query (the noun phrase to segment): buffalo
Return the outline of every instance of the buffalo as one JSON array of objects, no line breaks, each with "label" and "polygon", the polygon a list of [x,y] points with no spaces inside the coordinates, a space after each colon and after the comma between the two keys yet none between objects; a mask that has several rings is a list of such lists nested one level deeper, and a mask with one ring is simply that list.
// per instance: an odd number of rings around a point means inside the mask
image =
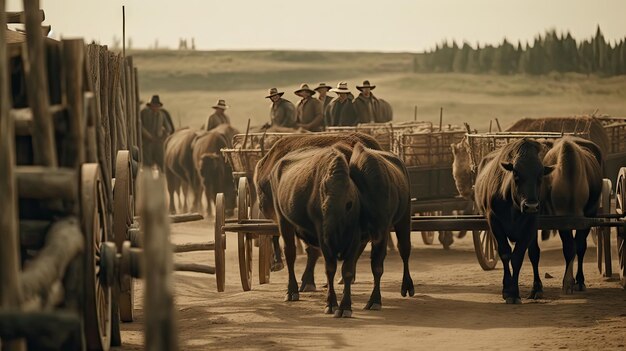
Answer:
[{"label": "buffalo", "polygon": [[[165,160],[164,165],[169,194],[169,206],[171,214],[176,212],[175,199],[175,194],[178,194],[179,207],[183,212],[187,212],[188,208],[187,206],[189,190],[194,193],[194,202],[192,207],[192,211],[199,211],[201,204],[201,198],[196,191],[200,186],[200,180],[197,174],[194,164],[192,146],[195,140],[198,136],[198,131],[191,129],[187,127],[177,130],[166,139],[165,144]],[[181,193],[183,198],[181,201]]]}]

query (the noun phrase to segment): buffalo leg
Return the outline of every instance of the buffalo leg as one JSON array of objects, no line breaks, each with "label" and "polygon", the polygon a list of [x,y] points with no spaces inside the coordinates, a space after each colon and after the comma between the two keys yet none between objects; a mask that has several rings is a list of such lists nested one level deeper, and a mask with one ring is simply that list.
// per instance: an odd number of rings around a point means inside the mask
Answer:
[{"label": "buffalo leg", "polygon": [[531,262],[533,269],[533,287],[528,299],[539,299],[543,298],[543,288],[539,273],[540,250],[538,242],[537,236],[534,236],[532,240],[528,249],[528,256]]},{"label": "buffalo leg", "polygon": [[[189,209],[188,205],[189,197],[189,185],[185,182],[184,182],[181,187],[182,187],[183,202],[182,203],[182,211],[183,213],[187,213]],[[180,195],[179,198],[180,200]]]},{"label": "buffalo leg", "polygon": [[384,269],[383,263],[386,255],[387,241],[389,237],[388,233],[384,233],[382,237],[384,239],[376,243],[372,242],[371,263],[371,268],[374,279],[374,287],[368,302],[364,308],[368,310],[380,310],[382,307],[380,288],[380,282]]},{"label": "buffalo leg", "polygon": [[342,265],[342,276],[344,280],[344,285],[343,294],[339,308],[335,312],[334,317],[337,318],[342,318],[340,317],[348,318],[352,316],[351,299],[351,290],[352,280],[354,275],[356,259],[356,252],[352,252],[351,255],[345,257],[344,261]]},{"label": "buffalo leg", "polygon": [[174,196],[178,189],[179,192],[179,185],[177,179],[175,179],[175,177],[171,172],[167,172],[166,175],[167,184],[169,196],[169,208],[170,214],[175,214],[176,212],[175,200],[175,196]]},{"label": "buffalo leg", "polygon": [[504,230],[496,220],[489,218],[489,225],[492,232],[493,233],[498,245],[498,253],[501,260],[503,264],[503,286],[502,295],[503,299],[508,300],[510,296],[511,275],[510,268],[510,263],[512,252],[511,248],[508,241]]},{"label": "buffalo leg", "polygon": [[561,238],[563,247],[563,253],[566,267],[563,279],[562,289],[565,294],[569,294],[573,293],[574,289],[575,282],[573,272],[573,267],[575,255],[575,244],[573,236],[571,230],[560,230],[559,234]]},{"label": "buffalo leg", "polygon": [[272,239],[274,257],[271,266],[271,271],[274,272],[282,270],[284,266],[281,255],[281,249],[279,239],[279,237],[275,236]]},{"label": "buffalo leg", "polygon": [[[304,272],[302,276],[302,283],[300,287],[300,292],[316,291],[316,286],[314,276],[314,271],[316,263],[320,255],[320,250],[315,247],[307,245],[306,251],[307,255],[307,264]],[[333,274],[334,277],[334,271]]]},{"label": "buffalo leg", "polygon": [[584,257],[586,252],[587,246],[587,239],[590,229],[584,230],[577,230],[575,238],[576,249],[578,258],[578,271],[577,269],[575,288],[578,291],[585,291],[586,289],[585,280],[583,270]]},{"label": "buffalo leg", "polygon": [[[517,304],[521,303],[521,300],[519,292],[519,276],[526,252],[529,246],[530,238],[524,238],[516,243],[511,256],[512,276],[509,296],[506,300],[506,304]],[[535,236],[537,235],[536,231],[537,230],[533,231]]]},{"label": "buffalo leg", "polygon": [[[357,262],[359,258],[360,258],[366,247],[368,243],[368,241],[363,241],[360,246],[357,254],[355,262]],[[352,277],[352,284],[354,284],[356,280],[356,271],[355,271]],[[343,277],[341,277],[339,282],[337,282],[341,285],[344,284]]]},{"label": "buffalo leg", "polygon": [[397,244],[398,250],[403,262],[403,277],[401,289],[401,294],[404,298],[407,294],[410,296],[414,296],[415,291],[414,286],[409,269],[409,259],[411,251],[411,229],[410,214],[408,211],[405,218],[395,225],[396,236],[398,242]]},{"label": "buffalo leg", "polygon": [[288,268],[289,279],[288,286],[288,290],[284,301],[298,301],[299,299],[298,285],[296,280],[294,267],[296,255],[295,240],[295,231],[292,225],[284,219],[279,219],[279,230],[285,243],[285,255]]},{"label": "buffalo leg", "polygon": [[325,261],[325,266],[328,288],[327,293],[327,297],[325,309],[325,314],[334,314],[338,307],[336,293],[334,287],[334,279],[336,272],[337,267],[337,263],[336,259],[329,254],[324,255]]}]

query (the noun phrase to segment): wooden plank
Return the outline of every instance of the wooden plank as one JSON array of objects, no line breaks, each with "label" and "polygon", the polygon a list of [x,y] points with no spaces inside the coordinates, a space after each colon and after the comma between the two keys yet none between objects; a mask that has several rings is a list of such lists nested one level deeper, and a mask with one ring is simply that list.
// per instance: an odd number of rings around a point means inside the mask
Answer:
[{"label": "wooden plank", "polygon": [[170,215],[169,217],[172,223],[181,223],[194,221],[203,220],[204,218],[201,214],[197,213],[188,213],[186,214],[180,214]]},{"label": "wooden plank", "polygon": [[210,274],[215,274],[216,270],[215,267],[210,266],[206,265],[190,263],[175,263],[173,268],[177,271],[185,271],[201,273]]},{"label": "wooden plank", "polygon": [[140,100],[139,86],[138,77],[138,70],[135,66],[133,75],[135,90],[136,105],[135,112],[136,119],[135,122],[136,144],[139,152],[138,154],[140,162],[142,155],[142,143],[141,132],[142,128],[140,116],[140,112],[141,108],[139,100]]},{"label": "wooden plank", "polygon": [[[6,12],[6,16],[7,20],[6,23],[16,24],[19,23],[25,23],[26,19],[25,17],[25,13],[22,11],[17,12],[13,12],[9,11],[10,12]],[[39,23],[43,22],[45,19],[45,13],[44,11],[40,9],[36,15],[37,15],[39,19]]]},{"label": "wooden plank", "polygon": [[18,193],[20,198],[40,199],[61,199],[73,201],[77,201],[78,189],[78,174],[74,169],[64,168],[53,168],[38,166],[17,166],[15,171]]},{"label": "wooden plank", "polygon": [[68,107],[69,121],[69,133],[64,137],[63,141],[65,145],[63,165],[76,168],[85,161],[86,156],[85,151],[85,138],[86,124],[84,112],[84,93],[85,89],[84,82],[84,43],[82,39],[65,39],[61,41],[62,51],[62,68],[64,75],[63,104]]},{"label": "wooden plank", "polygon": [[189,243],[174,245],[174,253],[181,253],[199,251],[211,251],[215,250],[215,244],[212,240],[211,242],[197,243]]},{"label": "wooden plank", "polygon": [[[20,268],[20,257],[18,231],[17,194],[14,173],[15,162],[14,127],[13,119],[9,115],[9,109],[11,105],[11,92],[9,84],[8,70],[3,68],[8,67],[7,56],[3,53],[0,57],[0,85],[0,170],[0,229],[0,308],[4,313],[9,312],[19,314],[23,299],[19,272]],[[6,53],[6,21],[5,0],[0,0],[0,41],[0,52]],[[24,339],[3,340],[2,349],[6,351],[19,351],[26,350],[26,343]],[[0,323],[0,332],[6,331],[5,327]],[[10,319],[10,324],[14,324],[14,320]]]},{"label": "wooden plank", "polygon": [[[32,135],[33,125],[34,124],[32,110],[29,108],[23,108],[19,109],[14,109],[10,110],[10,114],[14,121],[15,129],[15,134],[19,136],[28,136]],[[65,106],[61,105],[52,105],[49,109],[53,120],[54,132],[63,134],[67,132],[67,113]]]},{"label": "wooden plank", "polygon": [[24,67],[26,78],[26,83],[29,105],[33,112],[34,119],[33,132],[33,147],[35,163],[39,165],[54,167],[58,164],[52,123],[53,123],[49,109],[48,77],[46,71],[46,63],[43,39],[40,30],[40,13],[38,0],[24,1],[24,8],[26,16],[25,26],[27,31],[27,44],[24,48]]},{"label": "wooden plank", "polygon": [[150,350],[178,350],[178,337],[176,331],[176,319],[174,315],[173,287],[172,274],[173,267],[172,248],[169,237],[169,220],[167,216],[167,204],[165,192],[165,178],[153,178],[151,170],[145,169],[141,176],[140,182],[140,204],[143,232],[146,236],[143,260],[143,264],[145,275],[144,303],[145,323],[145,349]]}]

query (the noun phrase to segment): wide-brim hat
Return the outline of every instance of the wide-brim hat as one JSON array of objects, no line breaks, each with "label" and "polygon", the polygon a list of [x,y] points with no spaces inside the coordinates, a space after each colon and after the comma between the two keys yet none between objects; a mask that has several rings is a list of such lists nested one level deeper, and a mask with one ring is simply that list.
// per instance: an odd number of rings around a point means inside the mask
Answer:
[{"label": "wide-brim hat", "polygon": [[294,94],[299,95],[299,93],[304,92],[302,91],[307,91],[312,95],[316,94],[316,91],[309,88],[308,84],[304,83],[303,83],[298,90],[294,91]]},{"label": "wide-brim hat", "polygon": [[158,106],[160,107],[164,105],[161,103],[159,95],[153,95],[150,101],[145,105],[150,106]]},{"label": "wide-brim hat", "polygon": [[229,107],[230,106],[226,105],[225,100],[219,99],[216,104],[212,106],[212,108],[217,109],[221,109],[225,110],[229,108]]},{"label": "wide-brim hat", "polygon": [[319,85],[313,90],[318,91],[320,89],[324,89],[324,88],[330,91],[333,88],[325,83],[319,83]]},{"label": "wide-brim hat", "polygon": [[371,90],[375,89],[376,87],[375,85],[371,85],[369,81],[370,80],[365,80],[361,86],[357,85],[356,88],[360,91],[364,88],[369,88]]},{"label": "wide-brim hat", "polygon": [[281,96],[285,93],[283,92],[279,92],[277,88],[272,88],[270,90],[269,88],[268,94],[270,95],[266,96],[266,98],[270,98],[277,95]]},{"label": "wide-brim hat", "polygon": [[343,93],[347,94],[351,93],[347,86],[347,82],[341,82],[337,84],[337,88],[333,88],[329,91],[336,93]]}]

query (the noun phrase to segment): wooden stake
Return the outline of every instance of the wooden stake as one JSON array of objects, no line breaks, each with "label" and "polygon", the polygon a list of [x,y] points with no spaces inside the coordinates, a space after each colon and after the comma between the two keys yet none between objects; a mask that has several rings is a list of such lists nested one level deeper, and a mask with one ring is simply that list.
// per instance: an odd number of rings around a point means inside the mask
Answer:
[{"label": "wooden stake", "polygon": [[122,35],[123,53],[123,57],[125,57],[125,49],[126,45],[125,34],[125,6],[122,6],[122,14],[123,28]]},{"label": "wooden stake", "polygon": [[443,107],[440,107],[440,116],[439,131],[442,131],[443,117]]},{"label": "wooden stake", "polygon": [[417,121],[417,105],[415,105],[414,108],[414,121]]},{"label": "wooden stake", "polygon": [[[9,114],[9,110],[12,103],[11,99],[8,72],[8,64],[6,52],[6,23],[5,0],[0,0],[0,52],[4,53],[0,57],[0,112],[0,169],[3,169],[0,173],[0,308],[5,311],[10,310],[17,310],[21,308],[23,298],[20,277],[20,254],[19,241],[16,184],[14,175],[15,159],[15,141],[13,121]],[[26,343],[24,339],[9,340],[3,341],[2,349],[8,351],[19,351],[26,350]]]},{"label": "wooden stake", "polygon": [[52,118],[49,109],[49,103],[48,80],[46,72],[46,64],[43,38],[40,28],[40,17],[39,0],[24,0],[24,6],[26,21],[25,25],[27,32],[27,44],[24,49],[26,82],[29,105],[33,112],[34,121],[33,138],[33,144],[35,163],[41,165],[54,167],[58,166],[52,122]]},{"label": "wooden stake", "polygon": [[71,40],[62,40],[62,65],[65,79],[64,82],[63,103],[68,106],[69,118],[70,123],[69,134],[63,141],[66,145],[66,151],[62,165],[76,169],[84,162],[86,157],[85,148],[85,136],[84,93],[85,90],[84,77],[85,54],[84,43],[82,39],[73,39]]},{"label": "wooden stake", "polygon": [[498,132],[502,132],[502,129],[499,122],[498,118],[495,118],[496,123],[498,130]]}]

